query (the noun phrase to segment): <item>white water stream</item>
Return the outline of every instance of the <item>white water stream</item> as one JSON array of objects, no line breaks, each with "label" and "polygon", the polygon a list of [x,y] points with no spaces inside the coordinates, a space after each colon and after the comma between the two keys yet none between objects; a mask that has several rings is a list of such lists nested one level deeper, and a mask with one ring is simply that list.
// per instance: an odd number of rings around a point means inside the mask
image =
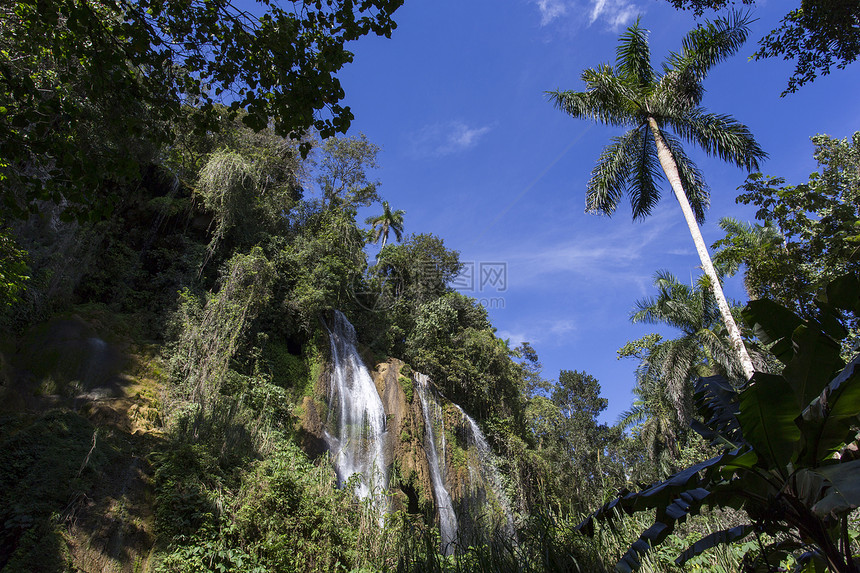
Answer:
[{"label": "white water stream", "polygon": [[[444,419],[437,399],[429,385],[429,378],[423,374],[416,374],[414,378],[417,386],[425,423],[425,440],[424,447],[430,471],[433,489],[438,510],[442,552],[446,555],[451,555],[454,551],[458,525],[451,497],[445,485],[444,475],[445,459],[445,446]],[[434,428],[437,420],[441,426],[441,464]]]},{"label": "white water stream", "polygon": [[344,485],[355,473],[359,476],[355,492],[362,498],[372,494],[382,507],[385,498],[384,493],[387,483],[383,450],[383,442],[385,430],[385,414],[380,397],[369,371],[362,361],[356,348],[356,337],[354,328],[342,313],[334,310],[334,322],[329,329],[333,368],[329,389],[329,419],[337,414],[337,424],[334,435],[327,429],[323,435],[333,456],[339,484]]},{"label": "white water stream", "polygon": [[[516,531],[508,497],[504,489],[501,475],[498,469],[495,456],[484,435],[475,420],[464,411],[458,404],[457,407],[467,422],[470,430],[470,440],[475,447],[480,460],[480,474],[484,487],[491,490],[505,518],[504,531],[510,539],[515,539]],[[470,464],[470,480],[475,478]]]}]

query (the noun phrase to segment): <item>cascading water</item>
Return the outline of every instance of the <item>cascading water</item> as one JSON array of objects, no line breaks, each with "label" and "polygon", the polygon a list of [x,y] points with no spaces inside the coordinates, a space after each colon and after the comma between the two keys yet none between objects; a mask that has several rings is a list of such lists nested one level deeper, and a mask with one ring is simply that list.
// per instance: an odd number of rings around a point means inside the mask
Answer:
[{"label": "cascading water", "polygon": [[361,477],[356,485],[356,493],[363,498],[374,492],[380,506],[384,501],[383,490],[387,481],[385,473],[386,466],[383,453],[383,442],[385,430],[385,414],[380,397],[369,371],[364,365],[356,348],[356,337],[354,328],[342,313],[334,310],[334,322],[329,330],[333,369],[329,387],[329,423],[333,410],[337,412],[336,436],[327,429],[323,432],[325,440],[333,456],[339,484],[343,485],[355,473]]},{"label": "cascading water", "polygon": [[[414,378],[417,384],[419,396],[425,423],[425,451],[430,471],[433,489],[438,510],[442,552],[446,555],[452,554],[454,550],[454,543],[456,539],[458,524],[451,497],[444,483],[445,440],[444,429],[444,422],[439,404],[429,385],[429,378],[423,374],[416,374]],[[437,449],[434,426],[438,420],[441,424],[441,439],[442,463]]]},{"label": "cascading water", "polygon": [[[473,418],[467,414],[459,405],[456,406],[466,421],[470,431],[470,440],[475,447],[480,461],[480,473],[484,486],[490,488],[505,517],[504,530],[509,538],[514,539],[516,535],[516,531],[510,506],[510,502],[504,490],[501,476],[496,463],[494,454],[480,428]],[[470,467],[470,479],[474,479],[471,466]]]}]

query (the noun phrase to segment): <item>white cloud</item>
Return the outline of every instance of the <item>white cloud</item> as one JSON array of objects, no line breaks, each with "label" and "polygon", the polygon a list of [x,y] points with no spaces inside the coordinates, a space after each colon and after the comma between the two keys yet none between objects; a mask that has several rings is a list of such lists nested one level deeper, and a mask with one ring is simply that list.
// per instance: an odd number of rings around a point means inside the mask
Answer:
[{"label": "white cloud", "polygon": [[565,26],[571,26],[575,29],[584,26],[590,26],[599,21],[609,30],[615,33],[629,25],[640,13],[644,12],[644,7],[637,4],[635,0],[530,0],[537,7],[541,17],[541,27],[560,21]]},{"label": "white cloud", "polygon": [[606,23],[611,30],[616,31],[630,24],[642,10],[642,9],[628,0],[591,0],[592,6],[589,25],[593,24],[599,19]]},{"label": "white cloud", "polygon": [[496,333],[497,337],[503,340],[508,339],[511,347],[514,348],[520,345],[525,341],[531,341],[524,332],[512,332],[505,330],[501,330]]},{"label": "white cloud", "polygon": [[458,153],[475,147],[480,139],[492,129],[488,126],[471,126],[461,121],[455,120],[426,126],[411,137],[412,154],[423,158],[429,156],[438,157]]},{"label": "white cloud", "polygon": [[497,338],[510,340],[510,347],[514,348],[527,341],[532,345],[540,344],[556,346],[562,344],[565,336],[578,330],[574,320],[568,319],[551,320],[547,319],[528,320],[526,325],[521,324],[520,328],[526,326],[524,330],[511,331],[507,330],[499,330],[496,334]]},{"label": "white cloud", "polygon": [[666,252],[667,255],[682,256],[696,256],[697,254],[694,248],[677,248],[675,249],[671,249]]},{"label": "white cloud", "polygon": [[550,23],[554,20],[565,15],[567,12],[567,6],[563,0],[535,0],[541,14],[541,25],[544,26]]},{"label": "white cloud", "polygon": [[[565,288],[569,285],[587,282],[593,284],[598,282],[609,285],[624,281],[650,285],[650,278],[660,265],[654,266],[655,255],[659,258],[671,251],[678,250],[677,240],[686,240],[685,229],[677,229],[684,223],[674,206],[668,205],[657,210],[646,222],[639,224],[622,223],[602,228],[598,234],[588,231],[570,233],[560,242],[558,230],[520,241],[505,248],[491,252],[468,254],[476,260],[498,260],[507,262],[508,290],[537,288],[541,290]],[[691,260],[696,260],[693,252]]]},{"label": "white cloud", "polygon": [[548,331],[552,334],[556,336],[561,336],[571,332],[577,328],[573,320],[559,320],[552,323],[548,327]]}]

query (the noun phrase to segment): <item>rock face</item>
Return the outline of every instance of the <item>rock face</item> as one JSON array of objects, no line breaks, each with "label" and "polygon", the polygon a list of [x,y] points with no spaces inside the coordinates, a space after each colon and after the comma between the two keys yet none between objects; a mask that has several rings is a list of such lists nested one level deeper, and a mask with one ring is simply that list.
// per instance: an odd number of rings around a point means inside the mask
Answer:
[{"label": "rock face", "polygon": [[404,368],[408,373],[408,369],[402,361],[395,359],[391,359],[376,366],[373,377],[385,408],[388,430],[385,445],[386,459],[390,461],[389,480],[389,491],[394,494],[392,500],[394,510],[404,510],[410,513],[432,516],[436,506],[429,466],[423,445],[424,420],[419,403],[415,399],[415,392],[412,378],[403,374]]},{"label": "rock face", "polygon": [[[502,478],[497,469],[493,454],[478,426],[462,409],[439,394],[432,382],[398,359],[392,358],[375,366],[371,376],[384,411],[384,430],[381,434],[381,457],[384,461],[389,509],[423,516],[428,525],[440,525],[443,551],[450,553],[456,547],[497,531],[513,536],[514,528]],[[343,405],[333,378],[339,375],[334,351],[330,363],[323,369],[317,382],[315,396],[305,398],[300,409],[301,427],[310,453],[316,453],[322,445],[335,443],[330,435],[337,430],[337,412],[353,405]],[[370,422],[357,417],[351,424],[367,429]],[[337,384],[348,385],[361,382],[339,380]]]}]

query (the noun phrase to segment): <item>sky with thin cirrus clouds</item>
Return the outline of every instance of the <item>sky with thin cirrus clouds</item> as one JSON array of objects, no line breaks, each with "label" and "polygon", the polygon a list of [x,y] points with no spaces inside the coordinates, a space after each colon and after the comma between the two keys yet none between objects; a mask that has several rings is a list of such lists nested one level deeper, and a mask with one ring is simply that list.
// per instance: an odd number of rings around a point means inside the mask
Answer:
[{"label": "sky with thin cirrus clouds", "polygon": [[[667,187],[652,217],[633,222],[629,204],[622,203],[613,217],[585,214],[585,186],[602,148],[623,131],[574,119],[553,108],[544,92],[557,89],[582,90],[581,71],[614,61],[618,35],[637,18],[650,32],[651,57],[657,70],[670,51],[679,49],[683,35],[697,24],[690,13],[675,11],[666,0],[408,0],[394,15],[398,25],[391,38],[364,38],[350,45],[356,59],[339,74],[355,119],[350,134],[362,133],[382,148],[375,177],[381,181],[379,192],[396,209],[405,209],[405,233],[435,233],[469,265],[457,288],[484,303],[499,334],[514,345],[527,340],[537,349],[547,378],[557,378],[560,369],[583,370],[597,377],[610,406],[601,419],[612,423],[631,404],[635,362],[617,359],[617,348],[656,329],[647,325],[631,325],[628,319],[636,300],[652,294],[653,273],[664,268],[686,283],[700,276],[699,261],[677,203]],[[780,99],[794,64],[780,60],[750,61],[758,40],[777,25],[791,3],[759,0],[753,12],[750,40],[735,57],[714,67],[705,83],[704,106],[713,112],[730,114],[747,125],[769,156],[761,171],[800,184],[816,167],[809,138],[819,132],[843,139],[860,127],[860,63],[838,71]],[[702,232],[709,244],[721,237],[718,220],[726,216],[753,221],[754,208],[734,203],[747,174],[688,146],[710,185],[713,197]],[[739,277],[727,280],[727,296],[740,302],[746,299]],[[378,204],[360,213],[359,220],[380,210]]]}]

